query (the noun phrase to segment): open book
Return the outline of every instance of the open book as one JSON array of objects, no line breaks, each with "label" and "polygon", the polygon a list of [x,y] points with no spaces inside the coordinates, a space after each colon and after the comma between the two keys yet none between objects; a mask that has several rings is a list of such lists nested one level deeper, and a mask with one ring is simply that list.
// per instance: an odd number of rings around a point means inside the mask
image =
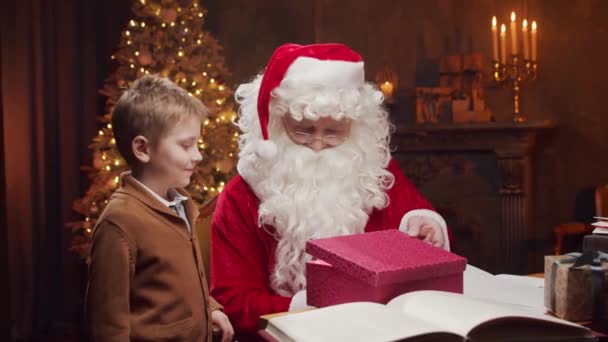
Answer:
[{"label": "open book", "polygon": [[415,291],[398,296],[385,305],[371,302],[360,302],[344,304],[298,313],[276,317],[269,320],[265,333],[278,341],[313,341],[317,342],[326,341],[469,341],[595,341],[591,331],[585,327],[513,305],[446,292],[432,291]]}]

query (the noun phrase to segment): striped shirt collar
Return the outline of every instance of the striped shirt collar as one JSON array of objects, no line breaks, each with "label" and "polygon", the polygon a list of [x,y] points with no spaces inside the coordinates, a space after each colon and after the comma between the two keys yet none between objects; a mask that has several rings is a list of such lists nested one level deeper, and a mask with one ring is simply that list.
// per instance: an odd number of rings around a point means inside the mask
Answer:
[{"label": "striped shirt collar", "polygon": [[[130,177],[145,189],[164,205],[168,207],[175,207],[181,205],[185,201],[189,199],[188,197],[181,194],[174,188],[170,188],[168,191],[168,196],[173,200],[169,201],[159,195],[134,177]],[[128,173],[132,176],[130,172]]]}]

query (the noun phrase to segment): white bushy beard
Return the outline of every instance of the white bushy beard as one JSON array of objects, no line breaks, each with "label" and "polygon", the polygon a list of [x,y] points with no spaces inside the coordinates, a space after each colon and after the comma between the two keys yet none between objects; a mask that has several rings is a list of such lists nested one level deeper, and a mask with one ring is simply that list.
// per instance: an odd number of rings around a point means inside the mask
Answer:
[{"label": "white bushy beard", "polygon": [[386,153],[379,149],[373,137],[367,138],[363,135],[356,138],[352,137],[341,145],[316,152],[310,148],[293,143],[285,132],[281,132],[273,140],[279,148],[277,156],[268,162],[251,156],[239,160],[239,170],[260,200],[259,213],[259,223],[274,227],[278,243],[276,251],[276,264],[270,280],[272,289],[280,295],[290,296],[306,287],[305,264],[310,258],[305,252],[305,242],[311,239],[346,235],[363,232],[372,209],[385,207],[388,203],[386,189],[392,187],[393,177],[385,168],[387,162]]}]

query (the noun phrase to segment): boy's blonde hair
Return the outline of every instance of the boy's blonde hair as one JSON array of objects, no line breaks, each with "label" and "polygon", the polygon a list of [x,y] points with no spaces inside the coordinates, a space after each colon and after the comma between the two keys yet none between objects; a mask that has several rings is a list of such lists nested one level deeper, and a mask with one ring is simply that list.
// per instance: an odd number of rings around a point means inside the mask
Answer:
[{"label": "boy's blonde hair", "polygon": [[130,88],[123,93],[117,102],[112,113],[112,127],[118,150],[129,165],[134,166],[137,161],[132,151],[132,141],[136,136],[141,135],[145,137],[154,145],[162,135],[184,119],[193,116],[203,119],[208,115],[208,110],[199,100],[192,96],[185,90],[168,79],[154,75],[146,75],[135,81]]}]

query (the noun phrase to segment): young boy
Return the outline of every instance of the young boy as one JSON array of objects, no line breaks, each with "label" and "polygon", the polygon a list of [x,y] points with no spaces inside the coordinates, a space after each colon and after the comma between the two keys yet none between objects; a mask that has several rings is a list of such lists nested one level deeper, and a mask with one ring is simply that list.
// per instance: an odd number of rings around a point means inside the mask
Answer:
[{"label": "young boy", "polygon": [[188,185],[195,167],[202,159],[198,146],[201,120],[207,115],[207,110],[202,103],[169,80],[155,76],[145,76],[135,82],[121,97],[114,108],[112,122],[117,148],[132,170],[121,175],[122,186],[116,190],[98,221],[93,234],[86,307],[93,341],[211,341],[211,324],[215,322],[223,331],[222,341],[231,341],[233,329],[221,306],[209,296],[198,241],[191,228],[198,214],[197,206],[182,187]]}]

